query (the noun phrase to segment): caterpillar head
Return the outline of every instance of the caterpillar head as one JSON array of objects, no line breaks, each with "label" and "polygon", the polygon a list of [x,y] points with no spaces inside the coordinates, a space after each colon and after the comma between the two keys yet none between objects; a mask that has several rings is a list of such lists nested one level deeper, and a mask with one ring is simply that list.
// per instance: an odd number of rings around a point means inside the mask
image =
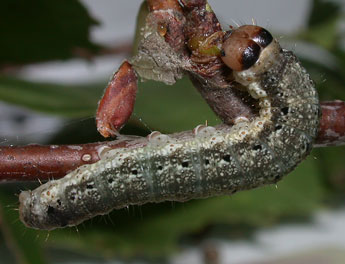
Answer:
[{"label": "caterpillar head", "polygon": [[262,73],[276,61],[281,49],[278,43],[267,30],[261,27],[252,25],[245,25],[236,29],[229,31],[225,38],[222,46],[221,57],[224,63],[235,72],[240,72],[248,70],[256,74]]}]

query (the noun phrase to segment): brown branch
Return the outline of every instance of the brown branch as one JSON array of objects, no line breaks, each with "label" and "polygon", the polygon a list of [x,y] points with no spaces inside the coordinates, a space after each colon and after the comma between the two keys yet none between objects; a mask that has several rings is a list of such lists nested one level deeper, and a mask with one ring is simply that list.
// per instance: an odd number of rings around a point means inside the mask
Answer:
[{"label": "brown branch", "polygon": [[[254,100],[245,92],[239,90],[234,87],[233,80],[229,79],[229,73],[230,69],[223,63],[219,56],[220,50],[223,40],[224,33],[215,14],[208,5],[206,0],[186,0],[180,1],[183,5],[182,9],[173,4],[168,5],[173,12],[167,14],[165,5],[159,13],[159,0],[148,0],[149,10],[156,10],[149,14],[146,22],[153,27],[156,25],[158,32],[162,24],[166,31],[164,37],[166,42],[170,45],[171,49],[177,53],[176,57],[182,57],[181,66],[189,76],[195,86],[211,108],[222,121],[227,124],[233,124],[233,122],[238,116],[251,117],[257,113]],[[148,45],[142,48],[149,50],[153,43],[149,43]],[[175,0],[176,3],[180,2]]]},{"label": "brown branch", "polygon": [[[17,146],[10,146],[0,147],[0,182],[17,181],[38,181],[36,180],[46,181],[53,178],[61,178],[69,172],[82,165],[97,162],[100,158],[100,154],[104,148],[127,148],[142,145],[144,140],[137,138],[122,138],[124,139],[114,141],[75,145],[59,145],[43,146],[39,145]],[[321,104],[322,108],[322,117],[319,135],[316,141],[317,146],[324,146],[345,144],[345,102],[339,101],[325,102]],[[342,136],[333,136],[335,133]]]},{"label": "brown branch", "polygon": [[96,162],[100,159],[99,155],[104,147],[113,148],[126,147],[127,145],[126,141],[113,141],[111,142],[104,142],[76,145],[49,145],[45,146],[39,145],[15,146],[8,146],[0,147],[0,182],[17,181],[35,181],[39,180],[44,181],[55,178],[60,178],[67,174],[70,171],[82,165]]},{"label": "brown branch", "polygon": [[345,102],[337,100],[338,101],[332,101],[322,102],[321,105],[322,113],[322,117],[320,122],[320,126],[319,133],[314,146],[316,147],[339,146],[345,144]]}]

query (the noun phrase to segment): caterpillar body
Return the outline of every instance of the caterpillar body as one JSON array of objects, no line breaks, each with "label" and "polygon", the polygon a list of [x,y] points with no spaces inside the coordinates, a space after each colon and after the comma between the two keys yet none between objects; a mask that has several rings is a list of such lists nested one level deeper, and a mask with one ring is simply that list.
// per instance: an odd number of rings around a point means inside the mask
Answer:
[{"label": "caterpillar body", "polygon": [[266,30],[256,26],[242,26],[232,32],[224,42],[222,50],[222,59],[233,71],[233,77],[240,87],[244,87],[258,102],[260,109],[258,116],[250,120],[245,117],[236,119],[233,126],[221,125],[214,127],[200,125],[192,131],[169,135],[154,132],[144,139],[141,147],[115,149],[104,152],[100,161],[89,165],[84,165],[60,179],[51,181],[32,191],[25,191],[20,194],[20,219],[29,227],[48,230],[61,227],[76,225],[89,218],[131,205],[167,201],[186,201],[192,199],[231,194],[237,191],[274,183],[292,170],[309,154],[318,131],[320,112],[318,97],[312,81],[307,73],[293,53],[281,48],[276,40]]}]

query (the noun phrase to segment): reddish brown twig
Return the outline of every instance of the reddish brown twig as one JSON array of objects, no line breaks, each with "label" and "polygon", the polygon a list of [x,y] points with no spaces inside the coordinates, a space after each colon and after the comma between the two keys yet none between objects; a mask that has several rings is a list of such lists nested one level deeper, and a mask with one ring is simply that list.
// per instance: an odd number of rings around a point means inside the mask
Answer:
[{"label": "reddish brown twig", "polygon": [[318,137],[315,145],[316,147],[339,146],[345,144],[345,102],[337,100],[338,101],[330,101],[321,103],[322,115]]},{"label": "reddish brown twig", "polygon": [[0,182],[17,181],[35,181],[39,180],[44,181],[60,178],[67,174],[70,171],[82,165],[97,162],[100,158],[103,151],[116,148],[130,148],[145,145],[145,140],[139,137],[123,136],[119,139],[114,141],[93,143],[76,145],[46,145],[8,146],[0,147]]},{"label": "reddish brown twig", "polygon": [[0,147],[0,181],[7,181],[13,180],[17,181],[34,181],[41,180],[43,181],[54,178],[60,178],[68,172],[81,165],[95,162],[99,160],[98,149],[107,144],[108,143],[91,143],[93,144],[77,145],[59,145],[44,146],[38,145],[18,146]]},{"label": "reddish brown twig", "polygon": [[[120,140],[105,142],[76,145],[63,145],[41,146],[37,145],[0,147],[0,182],[15,181],[35,181],[39,180],[44,181],[54,178],[61,178],[70,171],[84,164],[93,163],[99,160],[99,155],[105,147],[109,148],[134,147],[139,145],[143,145],[145,141],[137,138],[124,138]],[[345,144],[345,102],[338,101],[321,103],[322,109],[322,120],[320,126],[320,132],[316,142],[318,146],[336,145]],[[330,129],[342,137],[332,137],[333,133],[329,133]]]}]

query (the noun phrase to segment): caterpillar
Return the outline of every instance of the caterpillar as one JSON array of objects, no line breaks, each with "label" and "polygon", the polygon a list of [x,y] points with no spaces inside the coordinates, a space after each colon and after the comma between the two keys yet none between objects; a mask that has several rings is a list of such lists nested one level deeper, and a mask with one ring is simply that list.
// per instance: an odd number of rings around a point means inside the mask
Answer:
[{"label": "caterpillar", "polygon": [[84,165],[71,172],[61,179],[49,181],[32,191],[23,191],[20,195],[20,218],[25,225],[32,228],[49,230],[78,224],[96,215],[106,214],[114,209],[118,209],[131,205],[141,205],[149,202],[176,201],[184,201],[221,195],[230,195],[238,191],[275,183],[295,168],[311,151],[313,142],[317,134],[320,115],[318,96],[311,79],[294,54],[282,48],[267,30],[257,26],[245,25],[231,31],[224,40],[221,52],[222,61],[231,69],[234,80],[241,89],[245,89],[258,103],[260,109],[258,115],[252,119],[243,117],[237,118],[232,126],[222,124],[215,127],[200,125],[190,131],[168,135],[155,132],[141,139],[142,143],[135,147],[104,150],[101,154],[101,160],[93,164]]}]

